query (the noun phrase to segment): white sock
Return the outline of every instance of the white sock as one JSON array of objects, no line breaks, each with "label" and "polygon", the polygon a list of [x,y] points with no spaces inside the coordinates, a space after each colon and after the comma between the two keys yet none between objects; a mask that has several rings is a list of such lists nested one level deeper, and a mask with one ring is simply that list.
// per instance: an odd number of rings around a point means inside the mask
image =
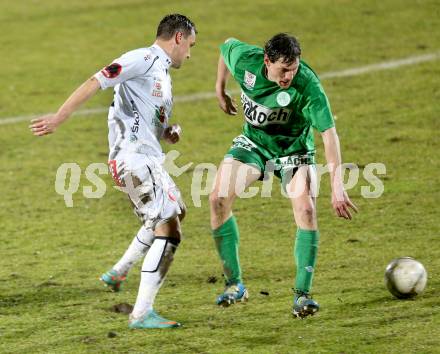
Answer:
[{"label": "white sock", "polygon": [[156,237],[149,251],[144,260],[142,268],[141,279],[137,298],[131,317],[138,318],[143,316],[148,311],[152,309],[155,298],[159,290],[162,285],[169,268],[173,260],[179,241],[164,237]]},{"label": "white sock", "polygon": [[154,240],[154,236],[153,231],[142,226],[139,230],[137,234],[132,241],[130,245],[120,260],[114,265],[112,269],[116,271],[120,275],[126,274],[138,260],[146,254],[151,246]]}]

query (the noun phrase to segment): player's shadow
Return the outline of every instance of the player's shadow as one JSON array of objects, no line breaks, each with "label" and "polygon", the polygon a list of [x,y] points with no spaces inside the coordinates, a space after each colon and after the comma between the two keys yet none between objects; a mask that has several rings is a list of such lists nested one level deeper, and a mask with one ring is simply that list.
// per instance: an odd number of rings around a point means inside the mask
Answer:
[{"label": "player's shadow", "polygon": [[362,306],[365,305],[369,305],[382,304],[387,302],[390,301],[399,300],[394,298],[389,295],[384,295],[386,296],[382,296],[367,300],[357,301],[350,301],[344,304],[344,306],[348,304],[351,306],[355,306],[358,305]]},{"label": "player's shadow", "polygon": [[[351,301],[340,304],[341,309],[346,308],[348,304],[353,309],[357,309],[351,311],[352,321],[350,319],[350,315],[347,314],[348,323],[341,324],[342,327],[363,327],[367,325],[376,326],[388,325],[395,322],[419,319],[423,321],[427,319],[427,310],[431,310],[440,306],[440,299],[433,293],[428,292],[414,298],[403,299],[399,299],[389,295],[378,296],[369,300]],[[388,316],[380,318],[373,318],[360,315],[365,311],[374,311],[374,308],[383,309],[389,307],[395,308],[395,311],[387,311]],[[425,309],[419,313],[401,311],[399,304],[406,306],[414,306],[410,303],[417,303],[419,309]]]},{"label": "player's shadow", "polygon": [[375,319],[363,319],[359,320],[359,315],[354,317],[355,321],[350,321],[339,326],[343,327],[347,327],[351,328],[356,327],[360,327],[365,328],[371,326],[386,326],[391,324],[395,322],[412,320],[413,321],[417,319],[422,321],[426,320],[427,316],[425,313],[420,314],[409,313],[407,314],[403,314],[391,316],[387,318]]},{"label": "player's shadow", "polygon": [[440,298],[429,292],[426,292],[421,295],[411,298],[404,299],[400,299],[396,298],[391,295],[378,296],[378,297],[369,300],[353,301],[349,301],[343,305],[359,306],[380,304],[384,304],[389,303],[393,304],[405,302],[411,302],[418,301],[421,306],[425,307],[426,305],[431,306],[440,306]]}]

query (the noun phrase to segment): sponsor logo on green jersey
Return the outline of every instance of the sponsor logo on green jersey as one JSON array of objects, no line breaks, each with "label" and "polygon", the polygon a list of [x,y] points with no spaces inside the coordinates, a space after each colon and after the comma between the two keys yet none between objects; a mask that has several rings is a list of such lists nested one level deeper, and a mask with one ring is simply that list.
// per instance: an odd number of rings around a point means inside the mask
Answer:
[{"label": "sponsor logo on green jersey", "polygon": [[243,92],[241,94],[241,99],[246,120],[251,124],[255,126],[265,126],[271,124],[284,124],[288,123],[292,110],[282,107],[274,108],[272,109],[257,103],[251,99]]},{"label": "sponsor logo on green jersey", "polygon": [[246,71],[245,70],[244,81],[244,85],[250,90],[252,90],[255,85],[256,79],[256,75],[253,74],[253,73]]}]

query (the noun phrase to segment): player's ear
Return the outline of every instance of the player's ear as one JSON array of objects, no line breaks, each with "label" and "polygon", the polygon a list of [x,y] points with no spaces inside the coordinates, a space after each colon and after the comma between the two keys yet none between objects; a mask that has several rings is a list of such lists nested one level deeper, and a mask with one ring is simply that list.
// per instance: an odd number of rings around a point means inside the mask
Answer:
[{"label": "player's ear", "polygon": [[181,43],[183,37],[183,33],[181,32],[176,32],[175,36],[175,40],[176,44],[180,44],[180,41]]},{"label": "player's ear", "polygon": [[268,54],[264,54],[264,62],[267,66],[270,62],[270,60],[268,56],[266,55]]}]

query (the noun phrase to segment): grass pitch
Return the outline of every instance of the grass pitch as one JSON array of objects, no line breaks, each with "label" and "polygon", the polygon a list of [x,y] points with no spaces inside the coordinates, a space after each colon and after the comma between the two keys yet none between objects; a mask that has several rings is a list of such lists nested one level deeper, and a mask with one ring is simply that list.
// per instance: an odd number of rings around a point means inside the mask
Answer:
[{"label": "grass pitch", "polygon": [[[107,162],[106,114],[73,118],[53,135],[40,140],[31,136],[25,123],[0,125],[1,167],[0,230],[0,352],[5,353],[367,353],[440,353],[439,273],[440,265],[438,198],[439,138],[440,60],[362,75],[322,81],[336,114],[344,161],[364,166],[372,162],[384,162],[387,172],[381,178],[386,192],[378,199],[364,199],[359,191],[369,183],[363,179],[348,193],[361,211],[350,223],[336,218],[330,208],[328,181],[324,176],[318,201],[321,242],[313,292],[323,308],[317,316],[301,321],[292,318],[290,311],[294,269],[292,250],[295,228],[288,200],[280,195],[277,180],[271,198],[238,199],[235,210],[241,231],[241,256],[245,282],[251,294],[249,304],[219,310],[214,304],[215,297],[222,289],[221,270],[210,234],[207,198],[203,196],[200,209],[193,205],[190,194],[193,169],[175,179],[190,206],[184,225],[185,236],[169,275],[155,303],[159,313],[182,322],[185,327],[170,331],[128,331],[127,316],[110,311],[114,304],[135,302],[139,278],[138,266],[133,270],[123,293],[115,294],[104,291],[97,278],[121,256],[139,226],[123,194],[113,189],[109,175],[104,175],[108,191],[102,199],[85,199],[81,187],[90,185],[83,172],[91,162]],[[288,31],[300,37],[305,60],[319,73],[341,70],[415,55],[440,52],[440,37],[433,35],[440,24],[438,1],[359,1],[273,2],[201,1],[182,2],[170,1],[165,6],[144,1],[42,1],[24,1],[0,4],[2,91],[0,95],[0,118],[54,112],[71,91],[93,73],[127,50],[148,45],[153,41],[157,23],[165,13],[183,12],[199,26],[198,42],[188,63],[173,73],[174,95],[213,91],[219,43],[231,36],[260,45],[277,31]],[[176,104],[173,118],[183,126],[184,138],[175,148],[182,154],[176,163],[218,163],[240,129],[242,116],[229,118],[218,110],[215,98],[201,101]],[[426,266],[429,278],[426,293],[412,301],[394,300],[382,284],[385,265],[394,257],[412,255]],[[80,190],[74,195],[74,208],[66,208],[63,198],[54,192],[56,169],[64,162],[77,162],[82,170]],[[111,102],[110,90],[95,97],[86,107],[104,107]],[[322,147],[319,143],[318,161],[324,163]]]}]

